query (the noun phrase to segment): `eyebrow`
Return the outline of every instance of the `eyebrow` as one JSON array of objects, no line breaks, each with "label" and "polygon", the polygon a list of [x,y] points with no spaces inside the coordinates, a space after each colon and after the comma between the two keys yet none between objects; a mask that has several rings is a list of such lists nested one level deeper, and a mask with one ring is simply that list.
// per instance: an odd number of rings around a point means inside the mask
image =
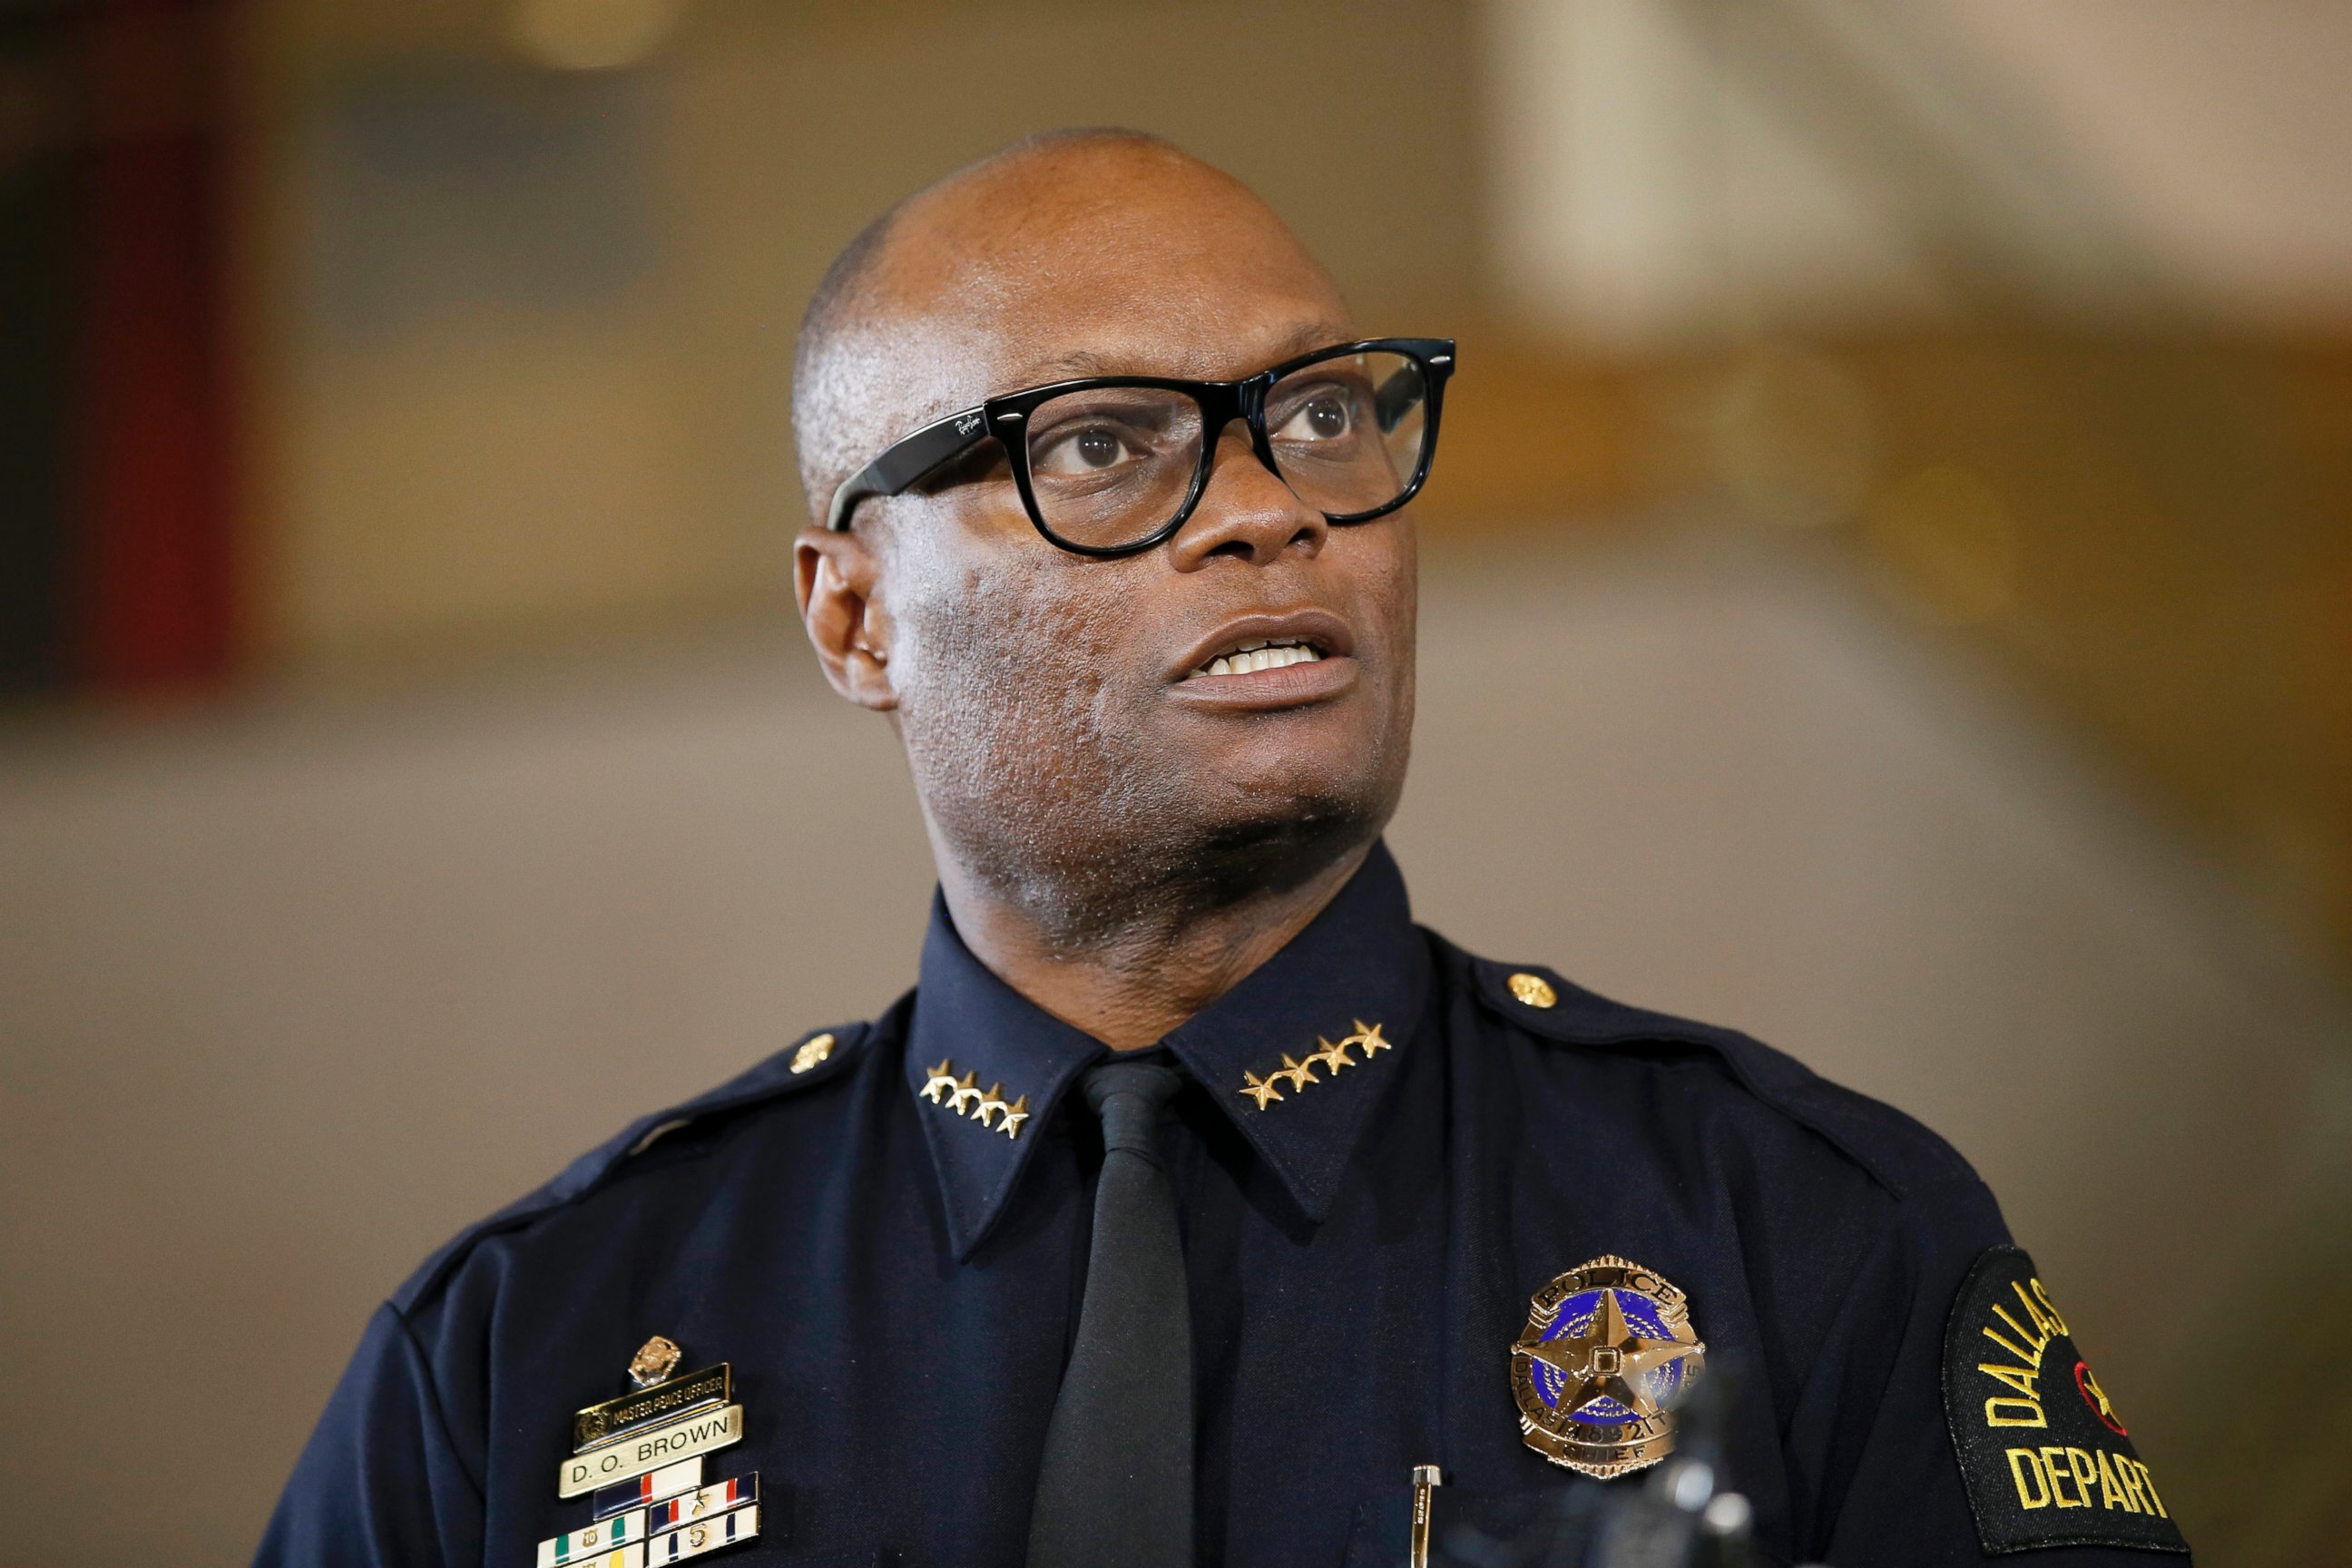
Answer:
[{"label": "eyebrow", "polygon": [[[1165,374],[1165,369],[1138,366],[1131,359],[1079,347],[1032,364],[1024,385],[1044,384],[1059,379],[1128,374]],[[1326,345],[1353,341],[1344,330],[1329,322],[1318,321],[1303,324],[1276,342],[1275,351],[1265,363],[1273,365]]]}]

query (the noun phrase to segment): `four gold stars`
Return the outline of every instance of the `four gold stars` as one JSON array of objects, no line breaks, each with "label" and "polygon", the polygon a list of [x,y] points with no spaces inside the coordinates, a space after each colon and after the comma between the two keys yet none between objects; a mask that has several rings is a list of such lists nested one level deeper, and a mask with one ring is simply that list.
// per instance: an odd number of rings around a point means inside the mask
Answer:
[{"label": "four gold stars", "polygon": [[1305,1087],[1328,1081],[1314,1071],[1319,1066],[1334,1078],[1341,1068],[1361,1065],[1349,1054],[1351,1048],[1360,1048],[1366,1061],[1379,1052],[1393,1049],[1393,1043],[1382,1037],[1381,1024],[1369,1025],[1355,1019],[1353,1032],[1335,1042],[1318,1037],[1318,1048],[1300,1059],[1284,1052],[1280,1066],[1261,1075],[1245,1071],[1244,1084],[1236,1092],[1252,1100],[1259,1110],[1287,1098],[1281,1089],[1286,1081],[1292,1095],[1302,1091]]},{"label": "four gold stars", "polygon": [[1032,1117],[1024,1093],[1009,1102],[1003,1099],[1002,1083],[992,1083],[985,1090],[977,1086],[976,1073],[968,1071],[957,1076],[950,1058],[943,1058],[941,1062],[926,1069],[926,1080],[918,1096],[975,1121],[990,1131],[1002,1132],[1009,1140],[1018,1141],[1021,1128]]}]

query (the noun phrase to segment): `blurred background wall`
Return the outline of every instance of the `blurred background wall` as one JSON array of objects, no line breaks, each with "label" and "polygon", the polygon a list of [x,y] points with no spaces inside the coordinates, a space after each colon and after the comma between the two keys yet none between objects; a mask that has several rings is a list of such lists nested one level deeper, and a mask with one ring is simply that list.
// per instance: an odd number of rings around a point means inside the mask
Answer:
[{"label": "blurred background wall", "polygon": [[2327,1351],[2352,1314],[2352,12],[2320,0],[2249,7],[2102,0],[1416,0],[1104,6],[1070,0],[883,0],[843,9],[741,0],[19,0],[0,12],[0,1426],[47,1434],[0,1563],[238,1562],[370,1308],[432,1245],[643,1110],[723,1078],[811,1026],[874,1013],[910,980],[929,870],[888,734],[824,691],[789,615],[789,342],[828,257],[885,202],[1008,139],[1055,124],[1119,122],[1159,132],[1251,181],[1332,264],[1369,328],[1457,334],[1464,361],[1423,517],[1425,688],[1414,778],[1394,836],[1423,919],[1496,955],[1547,961],[1605,992],[1745,1026],[1938,1126],[1992,1179],[2208,1563],[2352,1563],[2352,1380]]}]

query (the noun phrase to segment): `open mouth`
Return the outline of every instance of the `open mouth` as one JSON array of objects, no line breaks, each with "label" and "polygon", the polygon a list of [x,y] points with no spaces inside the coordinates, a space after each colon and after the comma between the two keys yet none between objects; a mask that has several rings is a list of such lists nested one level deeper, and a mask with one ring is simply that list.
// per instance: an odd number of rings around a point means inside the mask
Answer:
[{"label": "open mouth", "polygon": [[1197,667],[1186,677],[1187,680],[1247,674],[1299,664],[1317,662],[1327,657],[1327,649],[1309,637],[1289,637],[1244,641]]}]

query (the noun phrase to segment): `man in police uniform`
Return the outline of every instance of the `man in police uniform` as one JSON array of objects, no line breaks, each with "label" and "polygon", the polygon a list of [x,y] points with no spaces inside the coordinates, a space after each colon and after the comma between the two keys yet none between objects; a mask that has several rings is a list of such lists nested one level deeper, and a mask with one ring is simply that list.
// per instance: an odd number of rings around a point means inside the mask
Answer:
[{"label": "man in police uniform", "polygon": [[[797,542],[797,583],[810,639],[834,688],[894,725],[915,776],[940,878],[916,988],[876,1020],[814,1030],[729,1086],[645,1119],[436,1255],[378,1311],[286,1491],[260,1561],[421,1565],[671,1562],[717,1550],[804,1563],[1399,1563],[1414,1500],[1469,1530],[1543,1512],[1587,1518],[1673,1450],[1693,1392],[1721,1394],[1706,1449],[1743,1495],[1758,1548],[1783,1563],[1965,1563],[2029,1547],[2053,1568],[2186,1551],[2117,1416],[1979,1179],[1926,1130],[1739,1035],[1604,1001],[1540,964],[1489,963],[1415,927],[1381,832],[1401,795],[1414,700],[1415,542],[1405,507],[1429,468],[1454,349],[1441,339],[1366,339],[1325,270],[1234,181],[1147,137],[1090,132],[1025,142],[908,200],[845,251],[807,313],[796,368],[795,427],[816,527]],[[861,919],[856,889],[829,889],[847,931]]]}]

